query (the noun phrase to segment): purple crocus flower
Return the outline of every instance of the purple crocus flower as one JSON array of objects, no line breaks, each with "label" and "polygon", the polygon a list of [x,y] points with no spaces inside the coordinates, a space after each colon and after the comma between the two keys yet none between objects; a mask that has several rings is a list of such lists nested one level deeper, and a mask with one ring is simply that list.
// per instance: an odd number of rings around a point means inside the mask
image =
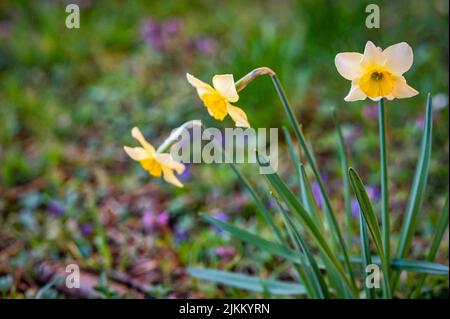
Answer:
[{"label": "purple crocus flower", "polygon": [[370,104],[372,105],[368,105],[363,108],[363,113],[364,117],[368,118],[369,119],[378,119],[378,108],[376,104]]},{"label": "purple crocus flower", "polygon": [[56,200],[52,200],[48,203],[48,207],[47,207],[49,215],[56,217],[58,217],[63,216],[66,210],[66,209],[63,204]]}]

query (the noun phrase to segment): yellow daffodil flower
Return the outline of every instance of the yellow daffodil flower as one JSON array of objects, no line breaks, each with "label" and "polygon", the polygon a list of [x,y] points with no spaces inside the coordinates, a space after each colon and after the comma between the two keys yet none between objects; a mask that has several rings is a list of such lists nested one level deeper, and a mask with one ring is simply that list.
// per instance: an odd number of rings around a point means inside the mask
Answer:
[{"label": "yellow daffodil flower", "polygon": [[134,160],[139,162],[142,166],[150,175],[158,177],[162,176],[165,181],[179,187],[183,187],[182,183],[178,180],[174,174],[175,170],[179,175],[184,171],[185,167],[182,163],[175,161],[169,153],[159,153],[150,143],[146,141],[141,132],[137,127],[134,127],[131,132],[132,135],[143,147],[124,147],[125,152]]},{"label": "yellow daffodil flower", "polygon": [[344,99],[346,101],[352,101],[363,100],[368,97],[373,100],[377,100],[384,98],[391,100],[395,98],[406,98],[414,96],[419,93],[407,84],[403,74],[409,70],[413,63],[413,50],[405,41],[391,46],[383,50],[377,47],[369,40],[365,47],[364,54],[353,52],[340,53],[336,55],[335,64],[338,71],[342,76],[348,80],[352,81],[350,92]]},{"label": "yellow daffodil flower", "polygon": [[237,127],[250,127],[245,112],[241,109],[230,104],[238,101],[239,97],[235,85],[234,79],[232,74],[215,75],[212,80],[213,84],[213,87],[208,84],[201,81],[190,74],[187,74],[187,79],[190,84],[195,87],[200,98],[203,102],[209,113],[213,117],[221,121],[229,114]]}]

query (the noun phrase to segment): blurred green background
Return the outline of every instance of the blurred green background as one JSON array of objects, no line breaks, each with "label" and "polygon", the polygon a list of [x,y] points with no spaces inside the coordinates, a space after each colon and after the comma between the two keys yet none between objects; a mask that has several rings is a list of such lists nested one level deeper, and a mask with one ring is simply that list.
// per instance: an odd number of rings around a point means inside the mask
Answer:
[{"label": "blurred green background", "polygon": [[[42,262],[75,260],[83,268],[97,275],[103,272],[121,274],[148,284],[152,295],[160,297],[254,297],[258,295],[195,280],[183,273],[186,266],[208,266],[288,279],[292,277],[289,267],[264,253],[243,245],[201,221],[199,213],[209,213],[273,238],[227,166],[191,165],[183,178],[185,188],[180,190],[149,176],[123,153],[122,145],[134,145],[129,129],[138,125],[152,143],[158,145],[173,128],[190,119],[199,118],[208,126],[217,126],[204,109],[191,86],[184,80],[187,71],[209,83],[214,74],[233,73],[236,80],[258,66],[268,66],[277,71],[308,138],[311,142],[337,209],[343,215],[341,184],[332,111],[334,107],[342,124],[352,163],[376,191],[379,187],[377,108],[369,101],[346,103],[342,100],[351,85],[337,73],[334,64],[335,53],[346,51],[362,52],[367,39],[382,47],[405,41],[414,48],[415,63],[406,76],[409,84],[421,93],[415,98],[387,102],[391,203],[393,232],[399,229],[417,158],[427,91],[434,95],[434,126],[433,149],[428,190],[412,253],[413,257],[422,258],[432,234],[437,213],[442,208],[448,177],[449,130],[448,113],[448,0],[348,1],[316,0],[286,1],[0,1],[0,280],[8,297],[60,297],[68,296],[51,287],[42,293],[46,280],[42,273]],[[253,127],[279,127],[288,124],[269,78],[261,77],[241,93],[237,105],[245,109]],[[65,5],[78,2],[81,13],[81,29],[66,29]],[[377,3],[381,11],[381,29],[369,29],[365,27],[366,5]],[[280,171],[293,180],[293,170],[282,145]],[[429,285],[430,295],[448,289],[448,281],[439,278]],[[448,265],[448,239],[437,260]],[[255,170],[247,165],[242,169],[257,182]],[[233,122],[227,117],[223,125],[232,126]]]}]

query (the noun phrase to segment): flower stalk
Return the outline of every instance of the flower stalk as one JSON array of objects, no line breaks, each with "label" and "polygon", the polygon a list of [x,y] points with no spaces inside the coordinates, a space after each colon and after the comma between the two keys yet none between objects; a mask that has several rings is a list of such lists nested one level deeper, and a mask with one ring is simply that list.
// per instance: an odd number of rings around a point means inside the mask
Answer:
[{"label": "flower stalk", "polygon": [[[384,100],[381,98],[379,101],[379,131],[380,153],[381,177],[381,206],[382,228],[383,251],[388,265],[390,264],[390,237],[389,232],[390,228],[389,211],[388,184],[387,152],[386,141],[386,116],[385,111]],[[389,276],[387,271],[384,276]]]}]

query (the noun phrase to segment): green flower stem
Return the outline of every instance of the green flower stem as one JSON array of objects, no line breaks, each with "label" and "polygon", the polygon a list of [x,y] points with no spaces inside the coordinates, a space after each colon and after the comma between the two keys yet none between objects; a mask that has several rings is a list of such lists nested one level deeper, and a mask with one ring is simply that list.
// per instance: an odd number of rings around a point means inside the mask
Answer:
[{"label": "green flower stem", "polygon": [[[382,234],[383,252],[386,259],[386,264],[389,265],[390,263],[390,238],[389,234],[390,228],[389,215],[388,182],[387,153],[386,140],[386,116],[385,111],[384,100],[380,98],[379,103],[379,132],[380,154],[381,176],[381,208],[382,230]],[[384,276],[389,276],[388,271]]]},{"label": "green flower stem", "polygon": [[356,290],[356,284],[353,272],[353,268],[351,264],[345,243],[335,218],[331,204],[326,192],[324,184],[310,152],[300,126],[296,119],[276,74],[272,75],[270,75],[276,90],[279,96],[286,113],[293,128],[297,139],[305,155],[307,160],[310,165],[317,182],[322,193],[328,220],[330,224],[331,230],[336,237],[337,244],[342,252],[344,259],[344,265],[350,277],[351,282]]}]

